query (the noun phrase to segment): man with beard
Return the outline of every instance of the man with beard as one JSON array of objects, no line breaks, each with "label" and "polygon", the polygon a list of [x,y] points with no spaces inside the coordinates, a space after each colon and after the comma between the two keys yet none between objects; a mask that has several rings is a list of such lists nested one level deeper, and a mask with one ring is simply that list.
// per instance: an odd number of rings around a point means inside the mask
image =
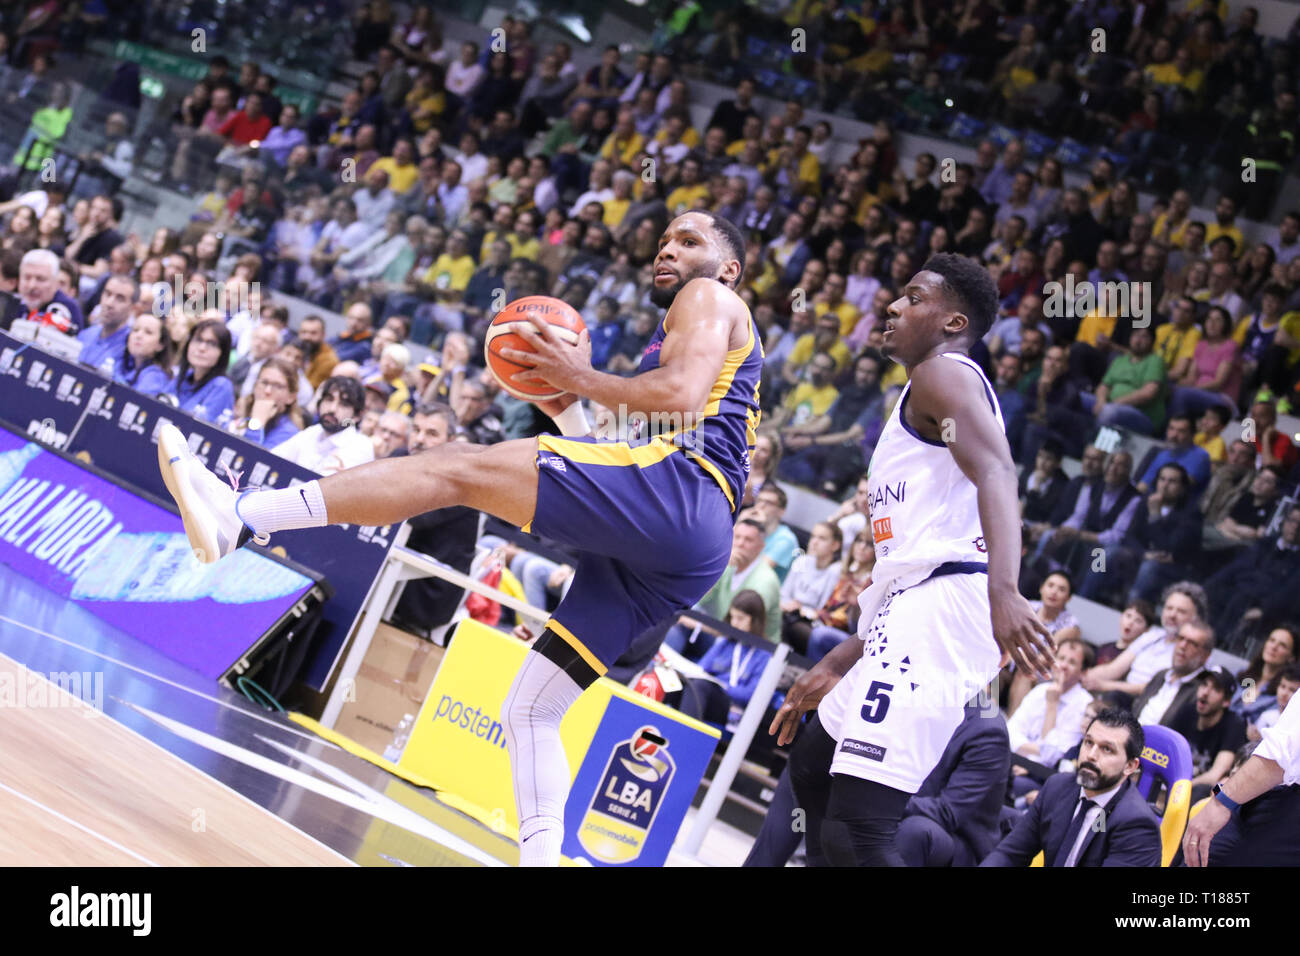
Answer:
[{"label": "man with beard", "polygon": [[373,443],[356,429],[365,406],[364,388],[356,379],[336,376],[326,380],[322,388],[316,423],[272,449],[275,454],[323,475],[329,475],[372,461],[374,457]]},{"label": "man with beard", "polygon": [[[532,368],[513,377],[519,386],[549,385],[562,397],[538,403],[567,437],[543,436],[484,445],[448,442],[438,453],[386,459],[291,488],[239,495],[196,460],[179,430],[168,425],[159,432],[159,465],[180,506],[192,546],[203,561],[216,561],[250,539],[267,542],[271,532],[331,524],[392,525],[422,512],[455,506],[472,507],[582,552],[572,585],[523,662],[500,712],[516,789],[522,866],[558,866],[570,775],[559,730],[563,715],[645,630],[696,603],[721,576],[731,558],[732,528],[745,485],[758,422],[762,351],[754,320],[734,289],[743,276],[745,240],[733,223],[707,212],[690,212],[668,224],[655,259],[652,302],[668,309],[633,378],[597,372],[590,366],[588,338],[565,344],[540,317],[519,331],[533,351],[504,350],[503,357]],[[669,433],[611,442],[595,438],[577,397],[582,396],[605,408],[676,423]],[[359,417],[363,398],[354,392],[346,407],[333,378],[324,385],[322,419],[344,407]],[[321,431],[312,428],[303,443],[321,440]]]},{"label": "man with beard", "polygon": [[1159,867],[1161,860],[1160,823],[1130,779],[1138,772],[1145,737],[1141,726],[1130,713],[1113,708],[1102,710],[1084,731],[1076,773],[1062,772],[1049,778],[1024,816],[981,865],[987,867],[1027,866],[1040,850],[1046,866],[1130,866]]},{"label": "man with beard", "polygon": [[[474,559],[481,514],[477,510],[462,506],[452,506],[433,510],[407,520],[411,531],[407,546],[463,573],[468,573]],[[408,582],[394,612],[394,624],[425,633],[448,622],[459,605],[464,590],[441,578],[418,578]],[[418,455],[440,450],[454,437],[457,427],[456,414],[442,402],[417,405],[409,431],[407,448],[397,450],[392,456]]]},{"label": "man with beard", "polygon": [[339,361],[339,357],[331,345],[325,341],[325,323],[321,317],[314,315],[305,316],[300,324],[297,335],[304,351],[304,361],[306,365],[306,376],[312,388],[316,388],[330,375]]}]

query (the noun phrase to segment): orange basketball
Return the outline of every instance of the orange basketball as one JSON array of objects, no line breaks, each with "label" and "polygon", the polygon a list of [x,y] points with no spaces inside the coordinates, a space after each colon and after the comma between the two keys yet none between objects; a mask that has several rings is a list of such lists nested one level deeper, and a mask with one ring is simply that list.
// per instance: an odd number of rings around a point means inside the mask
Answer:
[{"label": "orange basketball", "polygon": [[576,309],[559,299],[547,296],[536,295],[520,298],[506,305],[493,319],[489,326],[485,341],[485,360],[495,379],[507,393],[525,401],[543,401],[559,397],[564,393],[541,383],[529,383],[517,384],[512,381],[514,375],[528,371],[530,367],[500,356],[500,349],[532,350],[528,341],[516,332],[520,325],[533,328],[528,316],[535,315],[546,321],[562,341],[576,344],[585,327],[585,323]]}]

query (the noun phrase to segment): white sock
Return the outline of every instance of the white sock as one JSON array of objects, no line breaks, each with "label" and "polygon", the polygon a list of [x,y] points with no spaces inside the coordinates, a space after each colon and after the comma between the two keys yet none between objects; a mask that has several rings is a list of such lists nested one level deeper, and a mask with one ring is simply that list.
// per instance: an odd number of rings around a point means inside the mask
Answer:
[{"label": "white sock", "polygon": [[503,721],[511,763],[520,828],[520,866],[558,866],[561,854],[564,809],[571,783],[569,769],[559,730],[561,719],[583,690],[567,673],[539,653],[529,652],[507,695],[503,710]]},{"label": "white sock", "polygon": [[267,534],[279,531],[324,526],[328,524],[324,500],[317,480],[289,488],[247,492],[236,499],[236,515],[256,534]]}]

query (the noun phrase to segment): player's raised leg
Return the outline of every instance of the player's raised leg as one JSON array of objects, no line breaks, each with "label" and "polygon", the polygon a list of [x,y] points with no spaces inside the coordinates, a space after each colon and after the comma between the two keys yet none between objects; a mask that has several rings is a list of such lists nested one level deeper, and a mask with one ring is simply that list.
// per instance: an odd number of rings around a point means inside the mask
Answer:
[{"label": "player's raised leg", "polygon": [[448,444],[436,455],[416,455],[377,461],[290,488],[238,493],[193,457],[180,430],[167,424],[159,432],[159,456],[163,477],[180,509],[190,542],[201,562],[214,562],[247,540],[281,531],[335,524],[390,525],[427,511],[457,505],[472,507],[521,526],[532,520],[537,500],[537,439],[522,439],[491,446]]}]

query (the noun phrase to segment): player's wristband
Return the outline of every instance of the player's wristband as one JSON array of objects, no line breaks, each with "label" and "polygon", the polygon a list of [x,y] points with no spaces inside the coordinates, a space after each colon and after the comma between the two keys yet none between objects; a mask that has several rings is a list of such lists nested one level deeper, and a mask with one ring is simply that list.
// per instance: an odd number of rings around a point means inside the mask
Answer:
[{"label": "player's wristband", "polygon": [[585,437],[591,432],[591,426],[580,401],[575,401],[552,419],[564,437]]}]

